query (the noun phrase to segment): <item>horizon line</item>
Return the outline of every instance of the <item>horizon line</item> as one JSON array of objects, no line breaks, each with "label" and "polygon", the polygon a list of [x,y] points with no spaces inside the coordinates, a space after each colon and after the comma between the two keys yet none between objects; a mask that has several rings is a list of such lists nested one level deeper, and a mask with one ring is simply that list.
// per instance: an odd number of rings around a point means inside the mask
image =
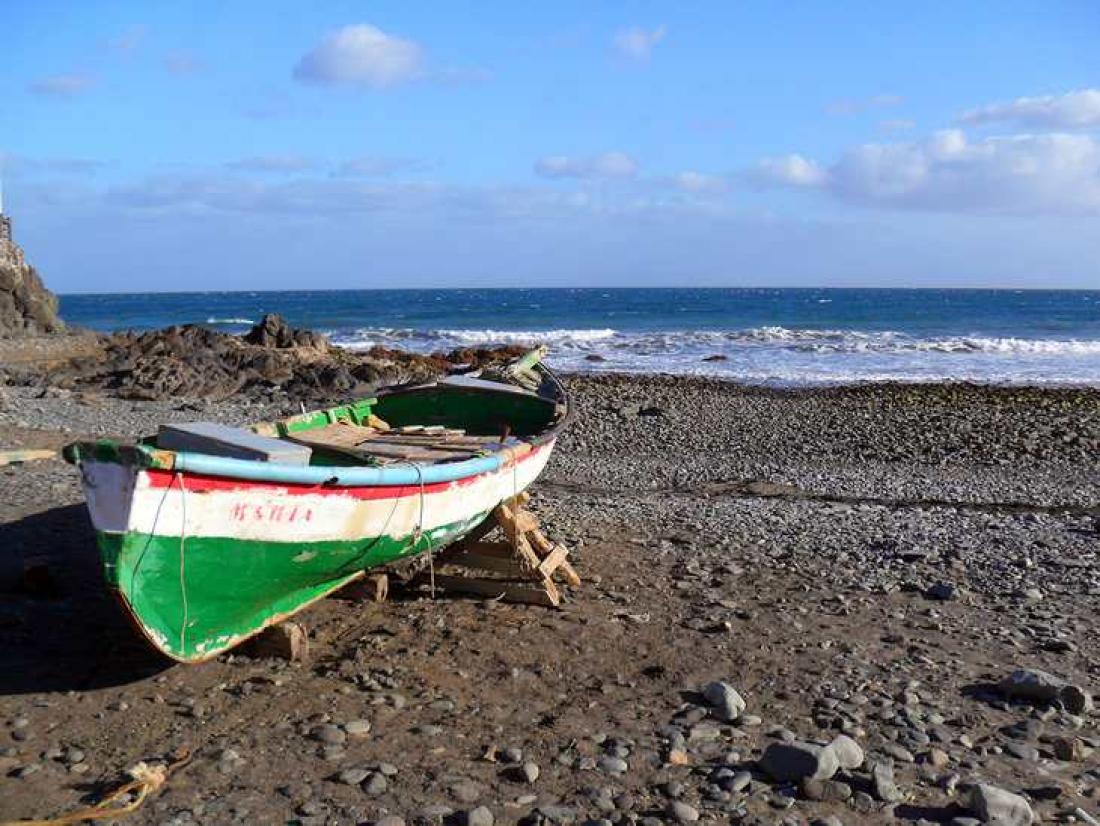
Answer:
[{"label": "horizon line", "polygon": [[649,290],[653,291],[714,290],[838,291],[978,292],[1067,292],[1100,293],[1100,288],[1076,287],[1044,287],[1026,286],[1004,287],[962,286],[783,286],[723,285],[677,286],[668,285],[628,286],[551,286],[531,287],[509,286],[445,287],[365,287],[343,288],[286,289],[181,290],[109,291],[105,292],[79,291],[54,291],[58,297],[96,297],[145,295],[150,296],[238,295],[256,294],[313,293],[399,292],[568,291],[610,291]]}]

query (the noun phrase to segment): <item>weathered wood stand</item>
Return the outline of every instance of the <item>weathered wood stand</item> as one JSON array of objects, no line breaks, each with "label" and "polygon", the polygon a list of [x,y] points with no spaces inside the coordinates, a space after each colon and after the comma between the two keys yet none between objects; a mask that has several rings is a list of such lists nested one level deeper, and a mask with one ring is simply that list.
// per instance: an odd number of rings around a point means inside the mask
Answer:
[{"label": "weathered wood stand", "polygon": [[[537,518],[523,507],[531,498],[526,492],[496,507],[490,518],[467,538],[434,558],[435,571],[419,567],[417,573],[398,577],[407,584],[430,585],[445,592],[473,594],[504,601],[557,607],[561,601],[561,594],[554,578],[559,577],[571,586],[580,586],[581,579],[568,560],[569,551],[564,544],[551,542],[541,531]],[[284,621],[266,629],[248,645],[252,656],[272,656],[298,661],[309,657],[308,633],[299,622]],[[388,599],[390,573],[374,572],[345,589],[344,593],[355,599],[384,602]],[[487,542],[485,537],[498,527],[504,538]]]},{"label": "weathered wood stand", "polygon": [[[523,494],[498,506],[483,528],[471,537],[440,554],[434,578],[434,586],[445,591],[474,594],[506,601],[558,607],[562,595],[554,581],[556,575],[572,586],[580,585],[580,578],[568,560],[569,551],[564,544],[551,542],[542,532],[537,518],[523,507],[529,500],[529,494]],[[487,541],[484,537],[498,526],[503,534],[503,540]],[[428,581],[428,576],[423,573],[421,581]]]}]

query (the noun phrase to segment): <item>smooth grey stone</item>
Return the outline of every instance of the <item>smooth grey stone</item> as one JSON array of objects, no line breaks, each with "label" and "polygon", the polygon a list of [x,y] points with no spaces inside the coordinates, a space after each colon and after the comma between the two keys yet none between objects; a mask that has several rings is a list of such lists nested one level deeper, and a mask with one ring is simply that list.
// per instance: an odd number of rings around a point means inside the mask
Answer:
[{"label": "smooth grey stone", "polygon": [[693,807],[679,800],[671,800],[666,807],[666,812],[669,817],[676,822],[683,824],[694,823],[698,821],[700,817],[699,811]]},{"label": "smooth grey stone", "polygon": [[388,782],[385,776],[378,772],[373,772],[365,779],[361,785],[362,790],[369,796],[376,797],[385,793],[388,789]]},{"label": "smooth grey stone", "polygon": [[840,767],[847,770],[857,769],[863,764],[865,757],[863,749],[854,739],[846,735],[842,734],[834,738],[830,743],[828,747],[834,751],[837,757]]},{"label": "smooth grey stone", "polygon": [[599,758],[598,763],[598,767],[604,772],[617,775],[626,773],[629,767],[626,761],[620,758],[605,755]]},{"label": "smooth grey stone", "polygon": [[349,736],[360,737],[367,735],[371,729],[371,721],[364,719],[360,719],[347,722],[344,725],[344,729]]},{"label": "smooth grey stone", "polygon": [[771,743],[766,749],[759,761],[760,768],[772,778],[782,782],[795,782],[807,778],[819,780],[830,779],[835,775],[840,766],[837,755],[832,749],[813,744],[796,741],[788,743],[783,742]]},{"label": "smooth grey stone", "polygon": [[895,782],[893,765],[885,762],[878,762],[872,768],[872,779],[875,796],[883,802],[892,803],[900,802],[904,797]]},{"label": "smooth grey stone", "polygon": [[734,722],[740,717],[747,707],[746,702],[734,687],[722,681],[715,681],[705,685],[702,690],[702,694],[716,717],[724,722]]},{"label": "smooth grey stone", "polygon": [[485,806],[479,806],[465,813],[464,820],[465,826],[493,826],[495,818],[491,810]]},{"label": "smooth grey stone", "polygon": [[362,768],[349,768],[340,772],[337,778],[340,782],[349,785],[359,785],[370,775],[370,771]]},{"label": "smooth grey stone", "polygon": [[976,784],[969,791],[966,797],[966,807],[986,823],[993,823],[999,826],[1030,826],[1034,821],[1034,815],[1028,802],[1021,796],[988,784]]}]

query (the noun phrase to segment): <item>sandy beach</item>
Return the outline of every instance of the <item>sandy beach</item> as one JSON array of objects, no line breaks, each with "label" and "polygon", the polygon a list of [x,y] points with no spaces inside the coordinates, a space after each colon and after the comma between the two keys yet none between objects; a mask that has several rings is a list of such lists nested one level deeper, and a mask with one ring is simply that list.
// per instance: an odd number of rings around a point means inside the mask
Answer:
[{"label": "sandy beach", "polygon": [[[559,610],[397,591],[385,604],[341,592],[300,615],[311,634],[311,659],[300,664],[233,653],[201,666],[173,665],[155,656],[134,633],[104,588],[75,470],[57,460],[0,469],[0,534],[8,568],[27,557],[49,570],[40,589],[0,592],[0,818],[56,817],[118,783],[127,767],[187,747],[194,760],[126,822],[155,824],[286,823],[660,823],[983,823],[971,786],[981,782],[1020,796],[1041,821],[1090,823],[1100,807],[1100,719],[1090,698],[1100,684],[1100,391],[904,384],[781,391],[694,378],[573,376],[567,380],[577,413],[534,493],[533,506],[553,537],[570,544],[584,582]],[[8,386],[0,397],[0,440],[5,448],[57,446],[78,437],[147,434],[163,421],[202,418],[237,424],[283,414],[287,401],[256,396],[219,402],[134,400],[95,390]],[[858,745],[826,779],[783,781],[776,759],[817,755],[841,733]],[[1053,701],[1012,698],[998,684],[1018,668],[1046,671],[1079,692]],[[713,680],[726,682],[745,703],[734,720],[700,690]]]}]

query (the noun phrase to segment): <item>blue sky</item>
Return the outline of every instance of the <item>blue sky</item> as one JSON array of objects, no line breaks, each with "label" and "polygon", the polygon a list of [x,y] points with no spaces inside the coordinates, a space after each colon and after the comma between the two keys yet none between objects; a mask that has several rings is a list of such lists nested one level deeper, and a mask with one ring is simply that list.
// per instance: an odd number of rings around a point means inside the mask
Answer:
[{"label": "blue sky", "polygon": [[426,286],[732,285],[1100,287],[1100,4],[1081,3],[438,3],[330,2],[92,3],[0,1],[7,50],[0,60],[0,145],[6,204],[24,248],[58,291]]}]

